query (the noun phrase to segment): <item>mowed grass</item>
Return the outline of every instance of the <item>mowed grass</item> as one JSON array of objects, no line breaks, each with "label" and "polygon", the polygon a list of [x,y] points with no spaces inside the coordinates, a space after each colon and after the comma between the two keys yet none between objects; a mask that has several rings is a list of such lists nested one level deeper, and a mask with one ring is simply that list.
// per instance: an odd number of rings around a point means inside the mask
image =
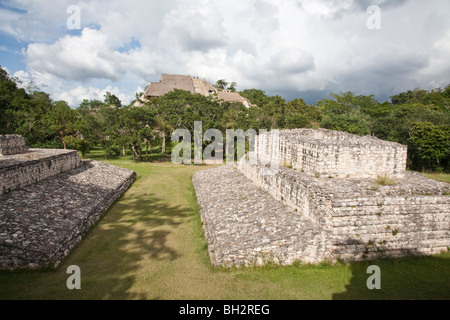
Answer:
[{"label": "mowed grass", "polygon": [[[200,166],[176,166],[170,163],[136,163],[124,157],[107,162],[136,171],[139,177],[125,195],[112,207],[56,270],[0,272],[0,299],[160,299],[253,300],[283,299],[287,300],[306,299],[450,299],[450,253],[432,257],[416,257],[349,264],[339,263],[334,265],[322,264],[318,266],[297,264],[287,267],[270,265],[257,268],[213,269],[210,265],[192,180],[193,172],[209,168]],[[381,267],[381,290],[368,290],[366,284],[369,275],[365,272],[371,263]],[[66,271],[71,264],[81,267],[81,290],[67,290],[66,281],[69,276]]]},{"label": "mowed grass", "polygon": [[450,174],[440,173],[422,173],[424,176],[430,179],[432,179],[443,182],[450,183]]}]

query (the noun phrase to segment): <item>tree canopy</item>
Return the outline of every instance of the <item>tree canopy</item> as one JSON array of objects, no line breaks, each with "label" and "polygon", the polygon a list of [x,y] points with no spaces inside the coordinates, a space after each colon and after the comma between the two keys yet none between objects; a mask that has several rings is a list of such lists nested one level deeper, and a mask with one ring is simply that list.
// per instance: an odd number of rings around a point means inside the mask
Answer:
[{"label": "tree canopy", "polygon": [[[289,102],[279,96],[268,96],[264,91],[257,89],[246,89],[239,93],[253,105],[248,109],[239,103],[220,102],[213,98],[177,89],[161,97],[152,99],[139,107],[124,106],[118,97],[108,91],[104,96],[104,100],[84,100],[76,109],[70,108],[65,101],[53,101],[48,94],[37,89],[25,90],[0,67],[0,134],[21,134],[31,147],[76,148],[85,155],[93,146],[99,146],[105,150],[107,156],[125,155],[128,149],[135,160],[147,160],[152,147],[158,146],[161,153],[171,152],[170,144],[166,145],[167,140],[175,129],[187,129],[193,134],[195,121],[203,121],[203,131],[214,128],[224,132],[228,129],[259,130],[307,128],[324,128],[348,132],[360,135],[372,135],[379,138],[408,145],[408,167],[418,170],[439,170],[450,171],[450,86],[429,90],[413,89],[393,96],[389,102],[378,102],[373,95],[357,95],[351,92],[332,93],[328,99],[323,99],[312,105],[308,105],[300,97]],[[221,79],[215,84],[219,89],[235,91],[238,84]]]}]

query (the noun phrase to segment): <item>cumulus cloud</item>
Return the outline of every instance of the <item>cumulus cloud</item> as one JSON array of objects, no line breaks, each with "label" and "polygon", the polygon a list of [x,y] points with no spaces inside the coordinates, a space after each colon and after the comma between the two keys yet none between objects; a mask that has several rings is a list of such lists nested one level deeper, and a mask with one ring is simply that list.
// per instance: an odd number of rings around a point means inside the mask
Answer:
[{"label": "cumulus cloud", "polygon": [[107,36],[101,31],[86,28],[82,32],[81,36],[67,36],[50,45],[42,43],[34,43],[29,45],[26,54],[27,63],[30,68],[37,71],[48,72],[64,79],[80,81],[87,80],[94,78],[104,78],[116,81],[120,78],[120,67],[114,66],[115,57],[118,53],[111,49]]},{"label": "cumulus cloud", "polygon": [[[143,0],[128,1],[122,0],[79,1],[82,29],[75,32],[66,29],[67,7],[73,1],[23,0],[6,0],[7,7],[19,10],[0,9],[0,17],[6,17],[5,10],[12,14],[0,22],[0,32],[29,44],[24,54],[29,78],[47,88],[56,97],[68,99],[75,105],[91,94],[96,99],[108,89],[130,101],[139,88],[143,88],[151,81],[157,81],[162,73],[188,74],[199,76],[213,82],[222,78],[237,82],[240,89],[256,87],[271,92],[283,92],[290,98],[301,95],[316,96],[318,92],[326,93],[350,90],[362,94],[376,94],[378,99],[386,99],[397,92],[415,87],[431,88],[448,84],[450,65],[450,3],[445,0],[433,0],[428,2],[373,0],[269,0],[253,1],[231,0],[227,1],[209,0],[192,1],[186,0],[151,1]],[[381,9],[381,30],[369,30],[365,24],[369,16],[366,9],[371,5],[379,5]]]},{"label": "cumulus cloud", "polygon": [[134,86],[135,79],[127,78],[115,85],[108,84],[108,81],[91,81],[88,83],[79,83],[72,81],[65,81],[50,73],[43,73],[34,71],[30,73],[22,71],[17,71],[12,75],[20,82],[19,86],[28,90],[28,88],[52,93],[53,100],[63,100],[68,102],[72,106],[78,106],[84,99],[93,100],[104,100],[104,95],[108,92],[115,94],[124,104],[128,104],[135,99],[135,93],[144,91],[143,86]]},{"label": "cumulus cloud", "polygon": [[206,52],[212,49],[221,47],[226,45],[227,41],[225,34],[225,30],[222,25],[223,18],[212,1],[204,1],[199,5],[193,6],[182,5],[172,11],[164,18],[162,28],[160,35],[160,40],[173,48],[173,45],[179,45],[183,51],[202,51]]},{"label": "cumulus cloud", "polygon": [[90,100],[98,100],[103,101],[105,95],[107,91],[115,95],[122,101],[129,101],[129,97],[127,95],[123,94],[121,90],[117,87],[108,86],[102,89],[94,87],[85,87],[80,85],[76,87],[66,91],[55,94],[55,100],[61,100],[68,101],[69,105],[73,105],[85,99]]}]

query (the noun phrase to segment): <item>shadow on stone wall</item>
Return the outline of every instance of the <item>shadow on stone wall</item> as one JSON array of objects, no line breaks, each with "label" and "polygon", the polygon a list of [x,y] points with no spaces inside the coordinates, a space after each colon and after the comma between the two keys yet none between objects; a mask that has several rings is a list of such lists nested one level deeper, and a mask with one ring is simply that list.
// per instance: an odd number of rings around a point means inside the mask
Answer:
[{"label": "shadow on stone wall", "polygon": [[[350,282],[346,287],[346,292],[333,294],[333,300],[372,300],[376,299],[383,300],[446,300],[450,299],[450,254],[446,253],[437,256],[425,257],[408,257],[396,259],[392,258],[367,262],[358,262],[350,263],[350,267],[352,272],[352,277]],[[376,265],[380,267],[381,271],[381,290],[369,290],[367,287],[367,280],[372,275],[367,273],[367,268],[372,265]]]}]

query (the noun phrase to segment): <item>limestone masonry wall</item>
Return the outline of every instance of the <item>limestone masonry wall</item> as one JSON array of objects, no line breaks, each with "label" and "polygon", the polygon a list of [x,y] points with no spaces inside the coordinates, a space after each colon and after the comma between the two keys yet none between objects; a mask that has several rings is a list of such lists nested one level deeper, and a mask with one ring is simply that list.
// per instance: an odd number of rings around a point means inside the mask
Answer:
[{"label": "limestone masonry wall", "polygon": [[258,136],[256,144],[256,152],[259,160],[264,162],[277,161],[282,166],[288,166],[310,175],[323,175],[338,178],[375,178],[379,176],[401,177],[405,173],[407,157],[407,146],[381,140],[371,136],[361,137],[347,133],[327,130],[296,129],[280,131],[279,139],[273,139],[273,132],[264,133]]},{"label": "limestone masonry wall", "polygon": [[25,141],[21,136],[17,135],[0,135],[0,155],[10,155],[22,153],[29,151]]},{"label": "limestone masonry wall", "polygon": [[385,255],[400,256],[411,254],[435,254],[447,250],[450,245],[450,184],[442,183],[427,179],[419,174],[407,172],[401,178],[397,177],[395,186],[377,186],[372,179],[339,179],[324,177],[313,177],[292,169],[282,168],[270,175],[262,175],[263,164],[253,164],[243,159],[239,166],[241,172],[273,196],[313,223],[318,229],[331,232],[332,249],[321,258],[325,260],[364,260]]},{"label": "limestone masonry wall", "polygon": [[[396,143],[387,142],[371,137],[359,137],[351,134],[326,130],[299,129],[280,131],[278,140],[273,132],[261,134],[257,139],[255,152],[250,153],[239,163],[239,170],[259,186],[313,224],[328,235],[332,249],[321,258],[333,260],[337,259],[352,260],[367,259],[384,255],[399,256],[410,254],[433,254],[447,250],[450,246],[450,184],[428,179],[419,174],[406,171],[407,147]],[[394,179],[394,184],[389,186],[378,185],[375,179],[380,176],[386,176]],[[281,164],[278,169],[270,171],[267,169],[275,163]]]},{"label": "limestone masonry wall", "polygon": [[19,154],[8,156],[0,156],[0,195],[46,179],[54,175],[70,170],[79,166],[81,161],[78,155],[77,151],[63,150],[48,150],[32,149],[27,154]]}]

